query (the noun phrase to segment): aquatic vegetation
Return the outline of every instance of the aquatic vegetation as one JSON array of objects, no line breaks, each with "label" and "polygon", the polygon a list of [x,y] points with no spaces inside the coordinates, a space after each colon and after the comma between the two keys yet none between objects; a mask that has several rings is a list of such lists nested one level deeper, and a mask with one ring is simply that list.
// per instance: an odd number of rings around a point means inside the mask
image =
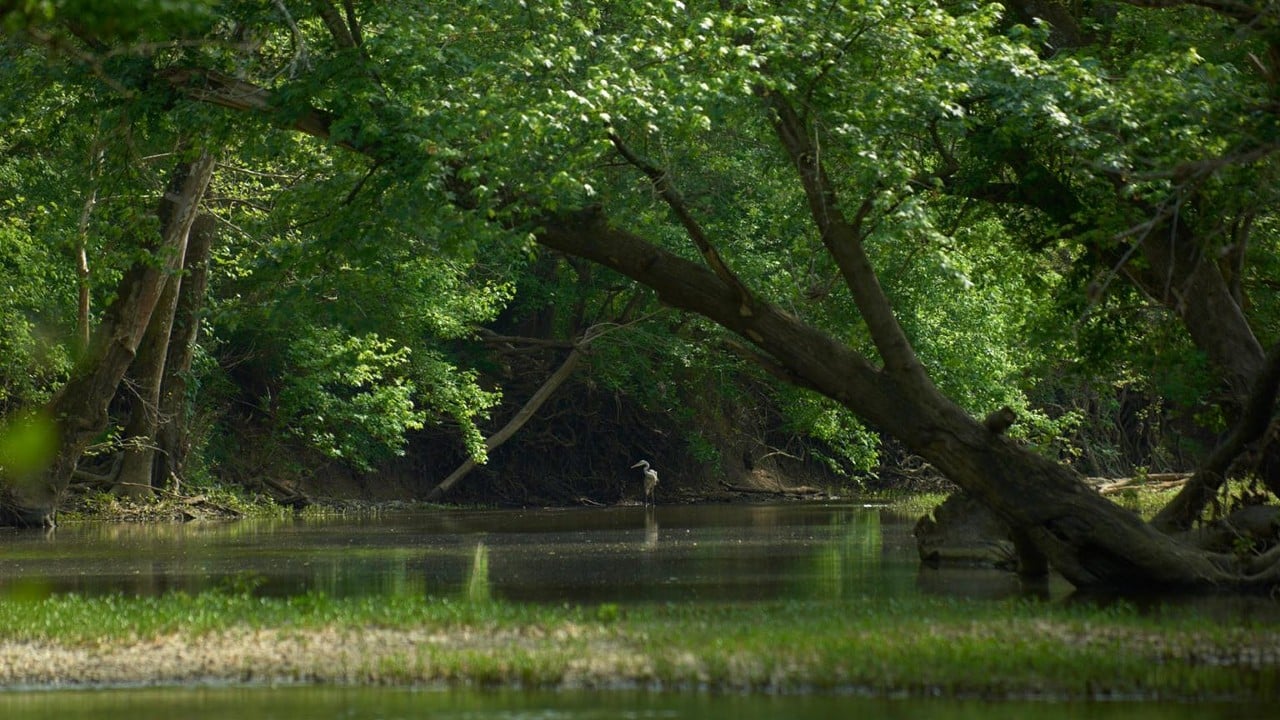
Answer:
[{"label": "aquatic vegetation", "polygon": [[1245,619],[1228,626],[1192,611],[1170,607],[1141,613],[1131,604],[1062,606],[1024,601],[997,603],[931,598],[906,601],[858,598],[837,602],[788,602],[734,605],[521,605],[416,596],[337,599],[318,594],[286,598],[255,597],[249,590],[142,598],[58,596],[42,600],[0,602],[0,685],[82,682],[300,681],[350,684],[435,684],[523,687],[629,687],[783,693],[856,691],[878,694],[1068,698],[1135,697],[1271,700],[1280,699],[1280,623]]}]

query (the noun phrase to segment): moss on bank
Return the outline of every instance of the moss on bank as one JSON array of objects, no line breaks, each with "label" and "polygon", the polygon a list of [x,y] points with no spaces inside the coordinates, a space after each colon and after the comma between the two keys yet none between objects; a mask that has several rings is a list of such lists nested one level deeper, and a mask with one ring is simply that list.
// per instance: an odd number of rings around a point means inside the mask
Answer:
[{"label": "moss on bank", "polygon": [[996,604],[943,599],[727,605],[601,606],[538,606],[463,602],[414,596],[338,599],[315,595],[276,599],[227,592],[134,599],[58,597],[37,601],[0,601],[0,686],[230,681],[383,684],[446,684],[551,688],[604,687],[729,690],[755,692],[849,692],[992,697],[1237,699],[1280,700],[1280,624],[1249,620],[1226,626],[1175,608],[1144,615],[1127,606],[1104,609],[1019,602]]}]

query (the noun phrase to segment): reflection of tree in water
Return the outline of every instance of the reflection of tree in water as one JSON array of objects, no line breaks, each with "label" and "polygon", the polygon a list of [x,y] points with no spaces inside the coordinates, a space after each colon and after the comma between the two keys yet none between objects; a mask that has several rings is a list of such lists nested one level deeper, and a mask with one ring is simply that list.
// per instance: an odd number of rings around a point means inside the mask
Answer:
[{"label": "reflection of tree in water", "polygon": [[974,567],[932,567],[921,563],[917,577],[917,587],[924,594],[968,599],[995,600],[1023,597],[1048,598],[1048,583],[1024,583],[1017,573],[992,568]]},{"label": "reflection of tree in water", "polygon": [[814,597],[819,599],[840,598],[852,594],[869,594],[883,582],[882,572],[883,538],[878,509],[860,509],[855,511],[843,510],[833,512],[828,525],[835,529],[830,539],[815,551],[813,559],[814,572],[800,576],[800,582],[809,584],[805,589]]},{"label": "reflection of tree in water", "polygon": [[492,599],[489,571],[489,551],[484,542],[478,542],[475,547],[467,583],[465,589],[465,599],[471,602],[478,603],[488,602]]},{"label": "reflection of tree in water", "polygon": [[236,573],[256,573],[266,579],[252,589],[254,595],[280,597],[313,591],[330,597],[426,595],[476,601],[494,600],[693,601],[818,600],[919,595],[917,564],[907,519],[879,509],[807,503],[588,509],[569,511],[463,511],[361,520],[337,518],[304,522],[250,521],[227,526],[63,527],[52,541],[30,535],[10,544],[0,562],[0,595],[47,595],[54,592],[156,594],[178,590],[193,593],[237,583]]}]

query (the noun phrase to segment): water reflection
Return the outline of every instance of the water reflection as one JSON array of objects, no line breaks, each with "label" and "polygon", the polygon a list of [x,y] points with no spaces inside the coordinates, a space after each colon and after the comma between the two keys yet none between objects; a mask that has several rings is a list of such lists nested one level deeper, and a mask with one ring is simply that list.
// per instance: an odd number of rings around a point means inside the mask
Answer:
[{"label": "water reflection", "polygon": [[316,590],[333,596],[418,593],[543,602],[605,602],[830,598],[912,591],[916,565],[906,523],[882,522],[879,509],[850,504],[794,504],[502,511],[446,511],[359,519],[271,520],[179,525],[92,524],[66,525],[52,535],[12,532],[0,535],[0,595],[36,597],[57,593],[152,595],[177,590],[193,592],[220,587],[280,596]]},{"label": "water reflection", "polygon": [[488,549],[484,542],[478,542],[475,547],[465,593],[466,599],[471,602],[488,602],[493,598],[489,576],[489,556]]},{"label": "water reflection", "polygon": [[645,532],[643,545],[646,550],[651,550],[656,548],[660,536],[659,527],[656,517],[656,507],[651,505],[645,507]]},{"label": "water reflection", "polygon": [[1070,588],[1059,578],[1023,578],[1014,573],[993,569],[954,567],[937,567],[921,566],[917,577],[918,587],[927,594],[973,599],[990,599],[1021,598],[1044,600],[1070,593]]},{"label": "water reflection", "polygon": [[825,720],[829,718],[906,718],[925,720],[998,720],[1029,717],[1045,720],[1228,720],[1244,717],[1268,717],[1274,708],[1258,705],[1203,703],[1045,703],[863,698],[828,696],[743,696],[688,693],[590,692],[497,692],[418,690],[375,688],[217,688],[197,687],[25,693],[0,693],[0,716],[39,720],[62,720],[68,717],[91,717],[97,720],[133,720],[139,717],[176,717],[193,720],[234,717],[244,720],[275,718],[374,718],[392,720],[428,717],[438,720],[472,720],[476,718],[587,720],[638,718],[765,720]]},{"label": "water reflection", "polygon": [[837,599],[942,592],[984,597],[1020,595],[1024,590],[1011,575],[982,571],[921,571],[910,532],[914,519],[851,503],[790,503],[786,504],[596,508],[561,510],[443,511],[356,519],[270,520],[181,525],[91,524],[63,526],[53,535],[13,532],[0,535],[0,596],[42,597],[54,593],[152,595],[177,590],[195,592],[220,587],[278,596],[313,591],[334,596],[416,594],[538,602],[657,602]]}]

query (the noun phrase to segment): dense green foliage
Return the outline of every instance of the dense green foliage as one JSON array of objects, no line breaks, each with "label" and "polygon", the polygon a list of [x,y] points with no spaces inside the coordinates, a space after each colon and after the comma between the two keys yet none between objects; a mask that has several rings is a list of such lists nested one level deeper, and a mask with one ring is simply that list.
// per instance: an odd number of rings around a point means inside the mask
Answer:
[{"label": "dense green foliage", "polygon": [[[876,467],[880,441],[844,408],[766,377],[719,328],[665,311],[611,273],[540,252],[530,240],[549,217],[588,207],[686,257],[697,258],[685,212],[758,295],[869,354],[873,344],[809,220],[804,193],[781,151],[762,98],[781,91],[799,103],[906,332],[939,387],[975,416],[1007,404],[1022,417],[1011,433],[1092,473],[1187,465],[1226,423],[1216,396],[1224,381],[1178,321],[1176,304],[1132,278],[1152,271],[1135,250],[1163,223],[1186,229],[1223,268],[1261,343],[1275,340],[1280,319],[1275,147],[1280,143],[1267,24],[1248,33],[1226,15],[1191,6],[1156,12],[1122,3],[1082,3],[1086,40],[1049,52],[1050,27],[1021,24],[1003,5],[972,2],[879,3],[521,2],[494,0],[478,3],[33,2],[6,9],[0,99],[0,411],[40,405],[67,378],[75,353],[75,249],[85,246],[95,318],[156,221],[153,210],[167,169],[193,145],[216,148],[220,165],[205,207],[219,225],[194,404],[204,416],[204,442],[231,444],[246,424],[368,474],[426,436],[432,474],[467,455],[481,460],[497,402],[507,417],[554,367],[554,356],[513,358],[477,331],[572,344],[591,326],[624,326],[595,342],[589,366],[552,416],[626,405],[653,439],[675,429],[676,455],[704,460],[813,453],[842,475]],[[653,444],[610,447],[616,466]]]}]

